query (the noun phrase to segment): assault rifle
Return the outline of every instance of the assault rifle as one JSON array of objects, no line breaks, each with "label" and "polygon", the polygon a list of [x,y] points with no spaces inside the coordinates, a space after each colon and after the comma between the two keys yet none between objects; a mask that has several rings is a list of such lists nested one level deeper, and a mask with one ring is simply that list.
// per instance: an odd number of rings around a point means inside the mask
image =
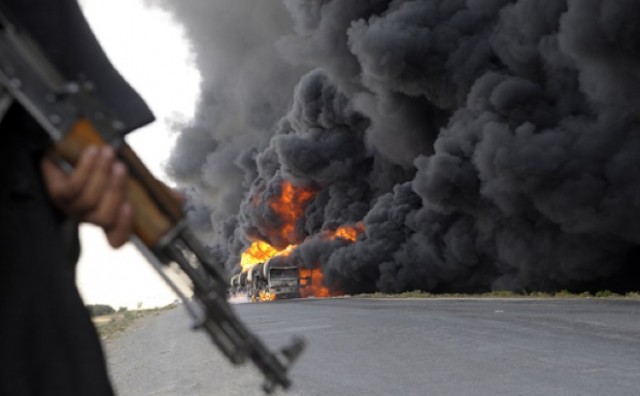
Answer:
[{"label": "assault rifle", "polygon": [[[74,166],[85,147],[110,145],[116,150],[119,160],[126,164],[129,174],[126,184],[127,196],[134,209],[134,242],[163,278],[182,299],[194,322],[194,327],[206,331],[215,344],[233,364],[242,364],[250,358],[265,376],[263,388],[269,394],[278,386],[288,388],[291,383],[286,372],[304,348],[304,340],[297,338],[278,354],[272,353],[238,318],[227,301],[228,279],[221,264],[206,251],[186,225],[181,205],[168,188],[154,177],[123,139],[123,125],[92,92],[91,81],[68,81],[47,57],[44,52],[30,36],[0,12],[0,119],[14,102],[19,103],[50,136],[54,151],[66,165]],[[174,262],[192,283],[193,299],[187,298],[163,271],[170,262]]]}]

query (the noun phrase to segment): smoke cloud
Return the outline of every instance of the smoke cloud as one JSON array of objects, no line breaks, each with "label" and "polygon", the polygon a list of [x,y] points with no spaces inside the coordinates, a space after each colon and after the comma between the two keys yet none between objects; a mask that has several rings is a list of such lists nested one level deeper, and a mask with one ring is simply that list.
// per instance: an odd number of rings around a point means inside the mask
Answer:
[{"label": "smoke cloud", "polygon": [[[178,126],[180,137],[171,160],[169,172],[189,195],[189,216],[205,242],[225,262],[229,271],[238,271],[240,254],[253,240],[262,239],[279,248],[299,244],[287,259],[309,268],[321,266],[327,286],[346,292],[423,290],[433,292],[469,292],[493,290],[637,290],[640,285],[638,258],[640,235],[640,123],[640,3],[632,0],[229,0],[207,1],[148,0],[150,4],[168,9],[184,25],[196,51],[196,62],[203,76],[203,95],[193,122]],[[283,194],[283,180],[313,195],[302,203],[303,213],[288,232],[274,234],[283,224],[269,200]],[[354,243],[322,237],[324,231],[362,222],[365,230]]]}]

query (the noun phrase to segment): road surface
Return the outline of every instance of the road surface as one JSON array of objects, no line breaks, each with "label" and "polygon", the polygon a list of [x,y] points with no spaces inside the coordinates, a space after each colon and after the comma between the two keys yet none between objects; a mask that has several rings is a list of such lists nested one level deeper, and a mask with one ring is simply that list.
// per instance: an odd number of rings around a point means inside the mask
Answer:
[{"label": "road surface", "polygon": [[[493,395],[640,395],[640,300],[576,299],[370,299],[342,298],[322,300],[297,300],[269,303],[235,305],[236,310],[252,329],[260,333],[271,348],[282,345],[294,335],[305,335],[309,347],[291,372],[294,384],[288,395],[366,395]],[[206,335],[189,331],[187,314],[179,307],[155,317],[142,319],[124,334],[106,343],[106,347],[112,378],[120,396],[260,395],[261,379],[253,367],[232,368],[210,343]]]}]

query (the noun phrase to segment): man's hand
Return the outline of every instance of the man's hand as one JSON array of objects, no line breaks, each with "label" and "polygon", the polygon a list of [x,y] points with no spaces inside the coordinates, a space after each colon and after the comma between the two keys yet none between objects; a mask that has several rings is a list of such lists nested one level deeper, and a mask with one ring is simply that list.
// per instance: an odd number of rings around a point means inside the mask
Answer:
[{"label": "man's hand", "polygon": [[65,173],[50,156],[45,156],[41,163],[42,171],[46,187],[51,198],[55,205],[66,214],[75,218],[80,221],[88,222],[103,227],[110,245],[115,248],[119,247],[127,242],[133,231],[133,212],[131,204],[126,201],[125,194],[126,167],[120,162],[116,160],[113,149],[108,146],[100,148],[91,146],[85,149],[71,174]]}]

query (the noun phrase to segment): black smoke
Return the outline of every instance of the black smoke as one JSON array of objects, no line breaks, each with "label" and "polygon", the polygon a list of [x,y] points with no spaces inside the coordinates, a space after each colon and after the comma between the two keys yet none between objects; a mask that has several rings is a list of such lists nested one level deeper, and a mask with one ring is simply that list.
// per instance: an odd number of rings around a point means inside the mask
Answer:
[{"label": "black smoke", "polygon": [[[346,292],[422,290],[429,291],[541,290],[638,289],[640,223],[640,3],[634,0],[231,0],[207,1],[147,0],[172,11],[185,28],[196,50],[196,61],[205,81],[196,117],[183,127],[169,167],[172,176],[188,191],[192,218],[205,241],[226,263],[230,271],[237,270],[239,253],[255,238],[268,239],[268,228],[279,222],[265,199],[278,193],[283,180],[317,192],[288,237],[267,241],[279,247],[301,243],[290,257],[304,267],[322,266],[327,285]],[[366,230],[355,243],[322,238],[323,231],[363,221]]]}]

